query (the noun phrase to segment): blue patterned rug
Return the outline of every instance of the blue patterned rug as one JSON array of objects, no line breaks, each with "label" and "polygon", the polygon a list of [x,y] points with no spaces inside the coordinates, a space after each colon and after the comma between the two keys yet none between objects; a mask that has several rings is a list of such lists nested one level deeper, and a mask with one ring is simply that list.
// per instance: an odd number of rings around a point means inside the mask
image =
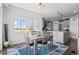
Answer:
[{"label": "blue patterned rug", "polygon": [[[25,44],[19,44],[10,48],[7,48],[6,50],[6,54],[9,55],[34,55],[34,46],[29,47],[31,48],[27,48],[23,45]],[[49,53],[58,47],[59,46],[53,45],[54,46],[49,45],[47,45],[49,46],[45,45],[44,46],[38,45],[39,46],[35,53],[35,55],[48,55],[48,53]]]},{"label": "blue patterned rug", "polygon": [[[38,47],[38,48],[35,53],[35,55],[48,55],[48,53],[49,53],[58,47],[59,46],[53,45],[53,47],[49,45],[48,48],[45,44],[42,48],[42,46]],[[20,55],[34,55],[34,48],[20,48],[22,49],[18,49],[19,56]]]}]

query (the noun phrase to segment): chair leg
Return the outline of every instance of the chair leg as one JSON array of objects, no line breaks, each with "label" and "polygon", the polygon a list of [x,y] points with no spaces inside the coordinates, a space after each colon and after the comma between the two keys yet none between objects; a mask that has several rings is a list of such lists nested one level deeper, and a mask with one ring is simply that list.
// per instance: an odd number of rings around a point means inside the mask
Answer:
[{"label": "chair leg", "polygon": [[28,54],[29,56],[30,47],[28,45],[27,49],[28,47]]},{"label": "chair leg", "polygon": [[43,48],[43,43],[42,41],[42,55],[44,52],[44,48],[43,50],[44,46]]},{"label": "chair leg", "polygon": [[47,50],[48,48],[48,43],[46,44],[47,46]]},{"label": "chair leg", "polygon": [[29,53],[30,48],[28,44],[25,44],[25,46],[27,49],[28,51],[28,55]]}]

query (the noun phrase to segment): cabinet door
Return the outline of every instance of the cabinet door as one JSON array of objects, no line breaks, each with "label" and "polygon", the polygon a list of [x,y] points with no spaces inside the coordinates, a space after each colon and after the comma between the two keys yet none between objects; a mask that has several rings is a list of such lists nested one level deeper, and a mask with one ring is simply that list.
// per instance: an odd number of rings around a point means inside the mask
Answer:
[{"label": "cabinet door", "polygon": [[57,21],[53,22],[53,27],[54,31],[58,31],[59,29],[59,23],[60,22]]},{"label": "cabinet door", "polygon": [[78,37],[77,46],[77,53],[79,56],[79,39]]},{"label": "cabinet door", "polygon": [[55,42],[64,43],[64,39],[63,36],[64,38],[63,32],[53,32],[53,41]]},{"label": "cabinet door", "polygon": [[78,38],[78,17],[76,16],[70,19],[70,25],[71,37],[74,38]]},{"label": "cabinet door", "polygon": [[1,5],[0,7],[0,50],[2,50],[2,11],[1,13],[2,9],[1,11]]}]

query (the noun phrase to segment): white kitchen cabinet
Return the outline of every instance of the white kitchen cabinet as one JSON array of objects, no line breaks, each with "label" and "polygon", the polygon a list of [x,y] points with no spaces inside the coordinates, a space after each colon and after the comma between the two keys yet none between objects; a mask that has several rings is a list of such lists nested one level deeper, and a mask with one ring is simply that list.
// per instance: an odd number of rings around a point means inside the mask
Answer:
[{"label": "white kitchen cabinet", "polygon": [[70,26],[71,38],[72,38],[76,39],[77,43],[77,54],[79,54],[79,15],[75,16],[70,19]]},{"label": "white kitchen cabinet", "polygon": [[63,44],[69,40],[70,36],[70,32],[68,31],[53,31],[53,40],[54,42],[58,42]]},{"label": "white kitchen cabinet", "polygon": [[79,30],[78,32],[79,28],[78,30],[79,22],[79,16],[78,15],[73,17],[70,19],[70,27],[71,37],[74,38],[78,38]]},{"label": "white kitchen cabinet", "polygon": [[53,27],[54,31],[59,31],[59,23],[60,22],[56,21],[54,22],[53,23]]},{"label": "white kitchen cabinet", "polygon": [[2,8],[0,3],[0,50],[2,50]]},{"label": "white kitchen cabinet", "polygon": [[63,29],[63,23],[58,21],[54,21],[53,23],[53,27],[54,31],[62,31]]},{"label": "white kitchen cabinet", "polygon": [[53,32],[53,41],[55,42],[64,43],[64,32],[54,31]]}]

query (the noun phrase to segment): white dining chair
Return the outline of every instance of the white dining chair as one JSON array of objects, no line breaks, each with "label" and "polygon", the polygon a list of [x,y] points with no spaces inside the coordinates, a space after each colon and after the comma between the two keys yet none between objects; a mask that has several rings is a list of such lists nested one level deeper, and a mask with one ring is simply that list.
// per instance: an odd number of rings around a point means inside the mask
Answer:
[{"label": "white dining chair", "polygon": [[[28,55],[29,53],[29,41],[28,32],[25,32],[24,35],[25,43],[25,47],[28,48]],[[26,53],[27,53],[27,52],[26,51]]]}]

